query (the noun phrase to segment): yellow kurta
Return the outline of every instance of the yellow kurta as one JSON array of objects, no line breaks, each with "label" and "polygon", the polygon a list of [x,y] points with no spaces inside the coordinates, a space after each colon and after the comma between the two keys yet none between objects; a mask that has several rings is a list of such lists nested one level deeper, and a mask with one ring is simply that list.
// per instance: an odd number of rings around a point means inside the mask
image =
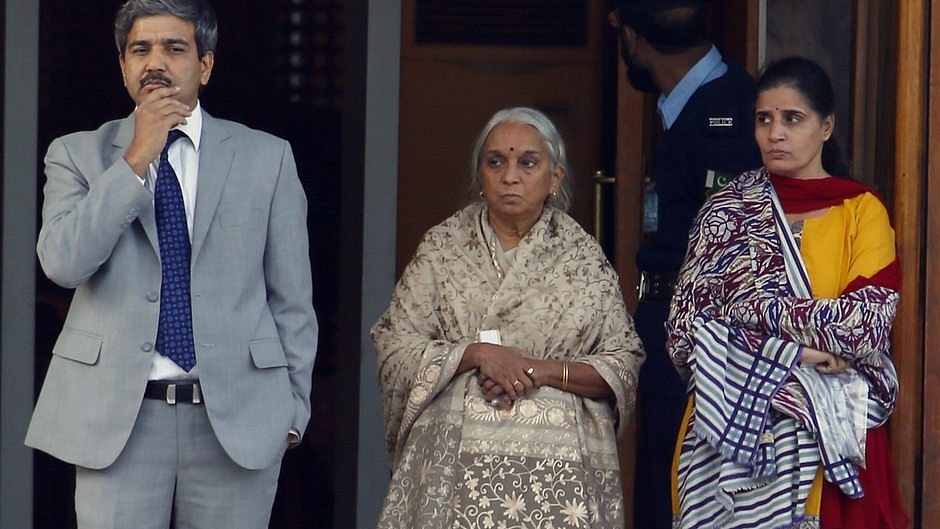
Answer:
[{"label": "yellow kurta", "polygon": [[805,220],[800,251],[808,273],[814,298],[836,298],[842,293],[847,285],[858,276],[870,277],[895,260],[896,253],[894,233],[883,205],[877,197],[867,192],[844,201],[842,205],[831,207],[823,215]]}]

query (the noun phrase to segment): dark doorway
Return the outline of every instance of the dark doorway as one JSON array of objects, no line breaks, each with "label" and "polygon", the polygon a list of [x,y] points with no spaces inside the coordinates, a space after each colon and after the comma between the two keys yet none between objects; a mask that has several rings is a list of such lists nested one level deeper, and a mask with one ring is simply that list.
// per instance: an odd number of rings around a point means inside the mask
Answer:
[{"label": "dark doorway", "polygon": [[[337,412],[334,400],[339,362],[359,362],[338,355],[341,193],[342,119],[341,110],[343,14],[340,0],[217,0],[213,3],[219,17],[220,34],[213,77],[201,98],[202,106],[214,116],[237,121],[290,140],[308,200],[315,303],[320,325],[320,342],[313,387],[313,415],[302,444],[286,454],[270,528],[333,528],[335,488],[338,465],[345,464],[336,449]],[[122,118],[133,110],[133,104],[122,85],[113,34],[113,16],[122,1],[80,0],[72,2],[41,2],[40,15],[39,149],[41,158],[53,138],[75,131],[95,129],[105,121]],[[74,469],[44,454],[36,453],[34,527],[38,529],[67,529],[75,526],[73,500]],[[72,294],[45,279],[41,272],[37,273],[36,356],[37,392],[40,385]],[[40,196],[45,177],[37,173]]]}]

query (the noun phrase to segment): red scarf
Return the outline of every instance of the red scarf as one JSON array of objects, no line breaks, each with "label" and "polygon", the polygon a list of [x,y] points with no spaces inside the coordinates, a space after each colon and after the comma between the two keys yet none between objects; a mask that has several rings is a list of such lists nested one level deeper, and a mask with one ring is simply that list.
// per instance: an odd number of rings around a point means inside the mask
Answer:
[{"label": "red scarf", "polygon": [[829,207],[840,204],[845,200],[868,192],[878,196],[873,189],[862,183],[845,178],[833,177],[828,177],[816,179],[801,179],[784,177],[771,173],[770,180],[777,194],[786,213],[803,213]]},{"label": "red scarf", "polygon": [[[845,178],[831,177],[816,179],[799,179],[779,176],[771,172],[770,180],[786,213],[804,213],[838,205],[845,200],[869,192],[884,202],[876,192],[865,184]],[[843,293],[855,291],[867,285],[878,285],[898,291],[901,285],[901,272],[899,261],[895,260],[870,278],[859,276],[850,282]]]}]

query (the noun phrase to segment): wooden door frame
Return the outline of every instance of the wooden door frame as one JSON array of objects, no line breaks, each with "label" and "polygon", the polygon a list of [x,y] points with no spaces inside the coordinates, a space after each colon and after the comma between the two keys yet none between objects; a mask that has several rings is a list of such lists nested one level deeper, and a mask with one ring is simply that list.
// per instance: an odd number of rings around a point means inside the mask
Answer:
[{"label": "wooden door frame", "polygon": [[[939,289],[935,281],[928,281],[932,276],[931,269],[940,264],[940,253],[926,251],[923,241],[937,238],[940,233],[940,215],[931,215],[926,206],[930,195],[938,192],[926,185],[927,157],[925,150],[927,143],[927,84],[928,0],[900,0],[897,5],[896,63],[898,68],[895,86],[896,118],[894,149],[895,157],[893,219],[904,281],[893,336],[893,353],[901,384],[897,408],[890,422],[892,446],[902,497],[915,527],[936,527],[940,520],[940,510],[925,511],[925,506],[938,503],[936,487],[927,487],[939,470],[937,455],[940,444],[925,433],[938,426],[937,409],[924,405],[939,394],[936,384],[924,384],[928,377],[936,378],[939,366],[924,354],[928,346],[938,345],[936,330],[940,324],[940,313],[926,309],[923,293],[934,297]],[[937,56],[933,54],[931,71],[936,79]],[[935,168],[938,160],[937,154],[930,154],[931,165]],[[935,88],[930,91],[931,98],[936,102],[937,92]],[[931,135],[932,142],[937,145],[940,135]],[[933,24],[936,29],[938,16],[934,9]],[[922,481],[918,474],[922,463],[924,471]],[[932,131],[938,131],[937,124],[932,123]],[[927,457],[931,457],[934,463],[927,465]]]},{"label": "wooden door frame", "polygon": [[[643,173],[642,161],[644,149],[643,138],[644,123],[648,118],[643,94],[627,87],[626,68],[620,60],[618,64],[617,97],[617,149],[614,168],[615,214],[614,263],[620,278],[620,284],[629,312],[634,314],[637,304],[637,287],[639,280],[639,272],[634,262],[641,237],[641,200]],[[624,498],[626,528],[633,528],[633,508],[636,438],[636,418],[634,414],[624,434],[618,440],[618,450],[620,458]]]},{"label": "wooden door frame", "polygon": [[[924,300],[937,300],[940,292],[940,212],[931,214],[931,205],[940,203],[940,186],[927,184],[940,181],[940,122],[926,119],[934,109],[940,109],[940,42],[934,42],[929,37],[940,33],[940,0],[931,0],[929,7],[924,1],[914,2],[918,10],[905,16],[909,20],[914,17],[928,28],[918,28],[924,43],[919,46],[922,50],[929,50],[929,62],[920,61],[929,70],[921,75],[921,79],[929,79],[929,85],[921,88],[927,96],[916,100],[926,102],[926,108],[921,108],[919,114],[926,124],[921,127],[927,134],[926,141],[915,142],[926,147],[926,170],[916,174],[926,174],[926,179],[919,180],[927,190],[919,194],[925,197],[926,247],[924,253],[924,283],[920,290],[926,294],[921,300],[924,311],[924,345],[921,350],[923,362],[921,411],[919,415],[923,418],[923,428],[918,439],[922,440],[922,476],[919,482],[921,503],[917,510],[920,517],[920,527],[940,527],[940,488],[936,485],[940,476],[940,439],[930,433],[940,431],[940,355],[935,353],[940,350],[940,307],[935,301],[927,304]],[[904,138],[907,131],[902,131],[899,124],[898,137]],[[924,153],[918,151],[910,155],[922,158]],[[925,19],[929,11],[930,19]]]}]

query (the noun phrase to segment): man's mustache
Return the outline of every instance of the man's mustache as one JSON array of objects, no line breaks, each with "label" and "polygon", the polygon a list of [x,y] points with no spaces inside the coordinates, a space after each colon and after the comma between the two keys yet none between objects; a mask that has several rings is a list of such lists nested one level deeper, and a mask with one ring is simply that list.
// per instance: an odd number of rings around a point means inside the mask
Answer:
[{"label": "man's mustache", "polygon": [[140,86],[143,87],[150,83],[154,81],[158,81],[168,87],[172,85],[172,81],[161,73],[157,72],[150,72],[143,77],[140,81]]}]

